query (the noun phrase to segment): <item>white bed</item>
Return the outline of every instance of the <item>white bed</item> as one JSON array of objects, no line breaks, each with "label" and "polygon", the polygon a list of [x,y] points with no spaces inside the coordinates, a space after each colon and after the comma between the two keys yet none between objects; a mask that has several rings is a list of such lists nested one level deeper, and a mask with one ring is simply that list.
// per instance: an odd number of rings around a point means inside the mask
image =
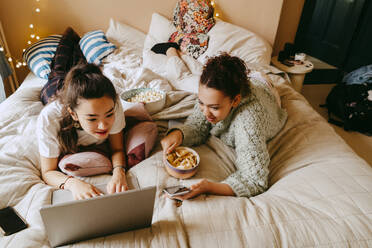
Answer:
[{"label": "white bed", "polygon": [[[162,160],[162,152],[158,142],[150,157],[128,171],[128,179],[137,179],[141,187],[156,185],[157,191],[152,227],[124,233],[120,233],[80,242],[66,247],[372,247],[372,167],[355,154],[324,119],[314,111],[302,95],[293,90],[281,72],[268,65],[272,48],[253,33],[251,39],[247,36],[245,42],[230,44],[225,40],[233,41],[241,30],[224,23],[216,27],[225,31],[220,37],[211,35],[211,42],[206,55],[215,55],[220,49],[244,58],[250,67],[267,75],[274,83],[280,94],[283,106],[288,112],[288,120],[282,131],[268,143],[271,158],[270,171],[270,187],[267,192],[252,198],[228,197],[205,195],[183,202],[182,206],[176,207],[174,201],[164,197],[161,192],[164,187],[177,184],[177,180],[166,173]],[[42,107],[38,94],[46,81],[30,73],[17,91],[0,105],[0,208],[11,205],[25,218],[30,227],[18,233],[0,239],[0,247],[50,247],[39,212],[40,207],[50,203],[53,188],[42,182],[35,130],[36,119]],[[106,35],[120,47],[107,58],[103,71],[113,82],[119,93],[126,89],[144,86],[162,89],[168,92],[166,108],[152,116],[159,126],[160,138],[166,129],[168,120],[184,118],[190,114],[196,98],[195,94],[175,90],[165,77],[159,60],[154,59],[148,50],[152,43],[161,41],[172,28],[160,25],[169,25],[164,19],[155,14],[148,35],[112,20]],[[189,186],[204,177],[217,181],[222,180],[234,170],[234,152],[215,137],[211,137],[206,144],[195,148],[201,158],[200,169],[194,177],[182,182]],[[110,179],[108,174],[85,179],[92,183],[102,183]],[[194,66],[201,66],[207,57],[203,56]],[[151,37],[151,28],[163,31],[154,33],[159,37]]]}]

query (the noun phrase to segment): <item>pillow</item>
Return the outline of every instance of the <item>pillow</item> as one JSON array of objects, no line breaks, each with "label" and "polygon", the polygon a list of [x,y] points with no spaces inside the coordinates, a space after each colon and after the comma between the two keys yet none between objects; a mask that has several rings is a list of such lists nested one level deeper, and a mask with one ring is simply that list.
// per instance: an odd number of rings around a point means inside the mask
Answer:
[{"label": "pillow", "polygon": [[136,29],[125,24],[115,20],[111,18],[109,23],[109,27],[107,31],[106,30],[106,35],[107,39],[118,47],[124,45],[125,45],[125,43],[129,42],[133,43],[137,45],[141,48],[141,51],[143,49],[145,37],[146,35],[142,32]]},{"label": "pillow", "polygon": [[51,70],[50,65],[55,54],[58,45],[63,35],[51,35],[35,43],[24,51],[23,55],[23,59],[27,64],[30,70],[37,76],[44,79],[48,79],[48,76]]},{"label": "pillow", "polygon": [[145,39],[143,53],[143,66],[157,73],[162,76],[166,75],[165,67],[164,66],[167,61],[167,57],[161,54],[156,54],[150,50],[155,44],[168,41],[171,34],[177,31],[175,27],[171,21],[161,15],[157,13],[153,13],[148,33]]},{"label": "pillow", "polygon": [[[176,32],[177,30],[173,23],[168,19],[157,13],[153,13],[152,16],[151,22],[149,28],[148,34],[152,36],[152,37],[157,43],[162,42],[167,42],[169,39],[172,33]],[[150,49],[153,46],[151,45]]]},{"label": "pillow", "polygon": [[218,20],[208,33],[209,37],[210,37],[207,51],[201,55],[197,60],[203,64],[207,61],[208,57],[211,57],[217,55],[221,52],[226,52],[233,56],[237,56],[244,60],[247,63],[256,63],[269,65],[271,58],[272,48],[270,44],[262,38],[256,34],[250,31],[232,24],[219,20]]},{"label": "pillow", "polygon": [[103,59],[110,54],[116,49],[115,45],[107,41],[107,39],[103,31],[99,30],[95,30],[97,31],[92,31],[85,34],[81,39],[79,43],[81,49],[88,63],[93,63],[97,65],[100,65],[102,60]]},{"label": "pillow", "polygon": [[123,105],[126,122],[126,127],[124,131],[125,151],[126,149],[127,165],[129,169],[146,158],[147,158],[154,145],[157,138],[158,132],[157,125],[152,121],[151,117],[145,108],[143,103],[130,103],[132,104]]},{"label": "pillow", "polygon": [[105,156],[97,152],[80,152],[78,153],[65,155],[59,162],[58,165],[61,171],[68,175],[75,176],[89,176],[107,173],[110,173],[112,170],[112,165],[110,160]]},{"label": "pillow", "polygon": [[127,165],[128,169],[132,167],[148,157],[154,145],[157,138],[158,132],[157,126],[155,122],[151,121],[142,121],[135,125],[126,132],[124,136],[125,142],[125,147],[127,158]]}]

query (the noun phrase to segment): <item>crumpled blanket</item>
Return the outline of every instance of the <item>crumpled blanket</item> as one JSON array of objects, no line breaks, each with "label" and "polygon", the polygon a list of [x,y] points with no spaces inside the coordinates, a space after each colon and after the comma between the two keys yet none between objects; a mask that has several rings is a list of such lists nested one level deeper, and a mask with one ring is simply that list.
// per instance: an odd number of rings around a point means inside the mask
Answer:
[{"label": "crumpled blanket", "polygon": [[207,50],[208,46],[209,37],[206,33],[214,26],[215,22],[213,15],[214,10],[213,8],[208,0],[181,0],[177,2],[177,3],[173,16],[173,22],[177,30],[177,31],[170,35],[169,41],[179,43],[181,51],[191,56],[196,59]]}]

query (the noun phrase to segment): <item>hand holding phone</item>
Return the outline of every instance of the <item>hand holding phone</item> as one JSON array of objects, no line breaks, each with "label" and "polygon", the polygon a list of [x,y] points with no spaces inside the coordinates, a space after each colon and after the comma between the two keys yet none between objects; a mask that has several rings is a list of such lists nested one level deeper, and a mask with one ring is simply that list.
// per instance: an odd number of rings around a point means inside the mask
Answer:
[{"label": "hand holding phone", "polygon": [[27,224],[25,222],[19,215],[12,207],[7,207],[5,208],[0,210],[0,232],[2,232],[5,236],[10,235],[26,228],[27,228]]},{"label": "hand holding phone", "polygon": [[172,197],[184,195],[190,192],[190,189],[186,187],[182,186],[171,186],[173,187],[168,187],[162,190],[169,195],[168,196]]}]

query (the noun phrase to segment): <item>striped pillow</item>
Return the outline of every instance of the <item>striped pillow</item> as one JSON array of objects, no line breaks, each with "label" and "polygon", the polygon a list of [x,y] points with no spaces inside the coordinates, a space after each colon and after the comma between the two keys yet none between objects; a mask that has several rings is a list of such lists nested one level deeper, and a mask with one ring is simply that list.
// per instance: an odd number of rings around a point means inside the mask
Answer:
[{"label": "striped pillow", "polygon": [[93,63],[97,65],[100,65],[103,58],[104,58],[110,54],[116,49],[115,45],[109,42],[108,41],[103,31],[99,30],[89,32],[84,35],[81,39],[79,43],[81,49],[88,63]]},{"label": "striped pillow", "polygon": [[41,78],[48,79],[48,76],[51,71],[50,65],[55,54],[59,43],[63,35],[51,35],[35,43],[25,50],[23,54],[23,59],[27,64],[31,71],[37,76]]}]

